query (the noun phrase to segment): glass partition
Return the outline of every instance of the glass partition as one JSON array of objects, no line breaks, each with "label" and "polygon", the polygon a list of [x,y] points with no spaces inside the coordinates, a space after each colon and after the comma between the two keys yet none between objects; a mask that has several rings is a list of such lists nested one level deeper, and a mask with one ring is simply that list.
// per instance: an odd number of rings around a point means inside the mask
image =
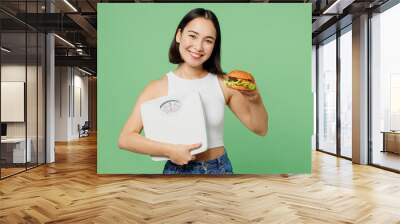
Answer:
[{"label": "glass partition", "polygon": [[[27,14],[25,13],[44,13],[44,1],[0,1],[0,7],[15,11],[9,14],[0,11],[0,35],[1,55],[0,59],[1,103],[0,109],[1,113],[1,127],[2,137],[0,147],[0,178],[4,178],[36,166],[45,163],[45,61],[46,57],[45,46],[45,35],[35,28],[16,18]],[[32,19],[38,18],[33,16]]]},{"label": "glass partition", "polygon": [[26,58],[27,54],[26,49],[26,32],[10,33],[2,33],[1,35],[1,45],[2,49],[1,56],[1,115],[2,137],[1,142],[1,175],[4,177],[20,172],[26,169],[26,162],[31,162],[31,151],[26,151],[26,103],[26,77],[27,73]]},{"label": "glass partition", "polygon": [[325,42],[320,44],[318,48],[318,125],[318,149],[324,151],[336,154],[336,36],[334,35]]}]

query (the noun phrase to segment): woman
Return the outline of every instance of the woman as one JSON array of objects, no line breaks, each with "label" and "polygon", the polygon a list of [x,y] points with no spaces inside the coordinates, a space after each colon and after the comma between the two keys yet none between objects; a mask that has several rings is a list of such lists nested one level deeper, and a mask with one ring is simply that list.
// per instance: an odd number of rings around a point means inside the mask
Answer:
[{"label": "woman", "polygon": [[[268,127],[268,115],[258,90],[250,91],[241,91],[229,88],[224,85],[223,78],[224,73],[221,68],[220,61],[221,35],[218,19],[212,11],[200,8],[192,10],[185,15],[177,27],[169,52],[169,59],[171,63],[178,64],[177,68],[158,80],[152,81],[148,84],[138,98],[132,113],[124,126],[119,139],[119,147],[130,151],[157,156],[165,156],[170,159],[165,165],[163,174],[233,174],[233,169],[225,148],[224,149],[223,134],[224,106],[227,105],[238,118],[248,129],[261,136],[266,135]],[[189,145],[171,144],[153,141],[139,134],[143,128],[140,113],[140,107],[143,102],[156,98],[183,91],[199,91],[205,112],[208,143],[208,150],[193,157],[189,151],[201,147],[200,142]]]}]

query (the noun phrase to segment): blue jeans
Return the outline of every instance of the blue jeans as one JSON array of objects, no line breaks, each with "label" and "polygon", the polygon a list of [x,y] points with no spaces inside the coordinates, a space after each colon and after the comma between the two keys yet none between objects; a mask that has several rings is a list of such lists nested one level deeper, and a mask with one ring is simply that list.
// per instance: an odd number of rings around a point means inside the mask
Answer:
[{"label": "blue jeans", "polygon": [[225,150],[224,154],[217,158],[212,160],[204,161],[191,161],[185,165],[178,165],[168,160],[165,165],[163,172],[163,174],[233,174],[233,171],[231,163]]}]

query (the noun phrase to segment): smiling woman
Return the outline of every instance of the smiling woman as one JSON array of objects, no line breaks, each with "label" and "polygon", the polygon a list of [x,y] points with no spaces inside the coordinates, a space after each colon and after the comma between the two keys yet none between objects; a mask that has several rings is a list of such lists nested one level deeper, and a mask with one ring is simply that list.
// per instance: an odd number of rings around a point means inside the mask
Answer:
[{"label": "smiling woman", "polygon": [[[178,24],[169,49],[169,62],[178,65],[176,69],[169,72],[158,80],[150,82],[139,96],[137,100],[132,113],[122,129],[119,139],[119,147],[133,152],[155,156],[165,157],[169,159],[165,165],[163,174],[233,174],[233,168],[224,145],[224,113],[226,104],[242,123],[251,131],[262,136],[266,135],[268,126],[268,115],[260,95],[257,89],[243,91],[239,89],[228,88],[224,83],[225,74],[222,69],[220,61],[221,49],[221,33],[218,19],[212,11],[201,8],[197,8],[188,12]],[[141,105],[147,101],[164,96],[171,95],[188,94],[195,91],[199,93],[204,111],[207,140],[207,150],[194,156],[191,151],[202,146],[198,141],[191,144],[174,144],[155,141],[139,134],[143,128],[143,123],[141,115]]]},{"label": "smiling woman", "polygon": [[[215,74],[223,74],[223,73],[220,63],[221,41],[221,33],[218,20],[214,13],[212,11],[203,9],[194,9],[184,16],[177,28],[172,42],[170,47],[169,56],[170,62],[174,64],[180,64],[184,62],[188,65],[194,68],[204,67],[203,69]],[[190,78],[196,78],[195,76]]]}]

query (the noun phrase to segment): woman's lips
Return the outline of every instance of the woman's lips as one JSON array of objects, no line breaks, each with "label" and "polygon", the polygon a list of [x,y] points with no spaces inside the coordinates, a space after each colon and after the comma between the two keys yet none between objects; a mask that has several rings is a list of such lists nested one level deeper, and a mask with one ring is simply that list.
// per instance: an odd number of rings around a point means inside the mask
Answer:
[{"label": "woman's lips", "polygon": [[193,58],[198,59],[203,56],[201,55],[203,54],[200,54],[189,51],[190,54]]}]

